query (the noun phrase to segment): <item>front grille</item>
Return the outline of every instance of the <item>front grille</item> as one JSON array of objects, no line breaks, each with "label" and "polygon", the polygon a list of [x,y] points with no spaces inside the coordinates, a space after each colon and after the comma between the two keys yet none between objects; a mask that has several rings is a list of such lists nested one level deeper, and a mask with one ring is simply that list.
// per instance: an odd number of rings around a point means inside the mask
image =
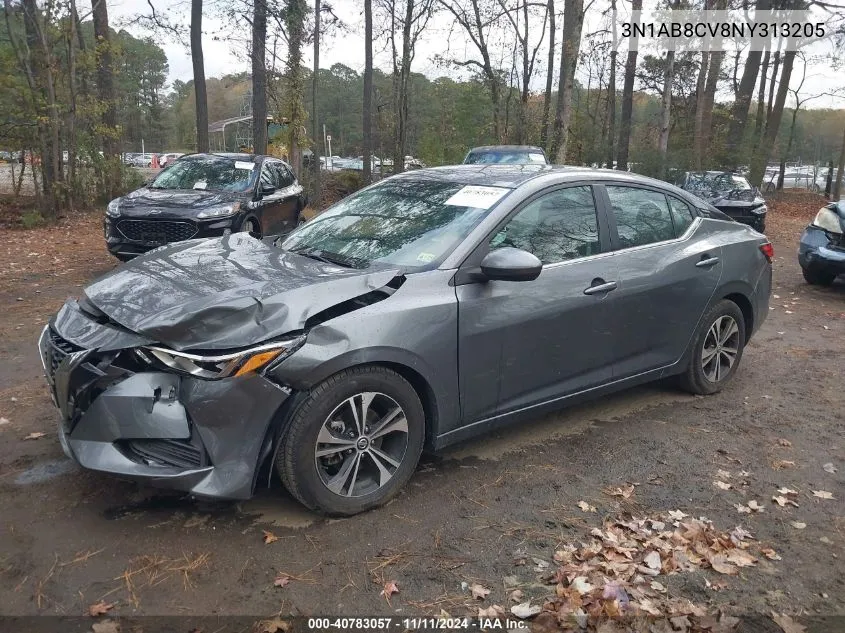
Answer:
[{"label": "front grille", "polygon": [[167,439],[137,439],[125,441],[125,451],[130,459],[151,465],[184,468],[195,468],[202,467],[205,463],[205,454],[201,448],[192,444],[189,440]]},{"label": "front grille", "polygon": [[55,374],[56,370],[61,362],[67,355],[77,351],[81,351],[82,348],[64,339],[50,327],[49,332],[49,366],[48,368],[51,379]]},{"label": "front grille", "polygon": [[117,228],[127,239],[149,243],[161,244],[191,239],[199,230],[194,223],[186,221],[146,220],[124,219],[117,222]]}]

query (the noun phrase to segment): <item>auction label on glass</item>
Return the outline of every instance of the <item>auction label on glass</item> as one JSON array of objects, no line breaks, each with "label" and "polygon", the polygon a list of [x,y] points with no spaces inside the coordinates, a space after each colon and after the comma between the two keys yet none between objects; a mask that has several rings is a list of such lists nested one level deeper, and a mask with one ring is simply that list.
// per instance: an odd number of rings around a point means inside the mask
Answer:
[{"label": "auction label on glass", "polygon": [[469,207],[484,209],[488,209],[511,190],[499,187],[483,186],[465,186],[448,199],[445,203],[447,205]]}]

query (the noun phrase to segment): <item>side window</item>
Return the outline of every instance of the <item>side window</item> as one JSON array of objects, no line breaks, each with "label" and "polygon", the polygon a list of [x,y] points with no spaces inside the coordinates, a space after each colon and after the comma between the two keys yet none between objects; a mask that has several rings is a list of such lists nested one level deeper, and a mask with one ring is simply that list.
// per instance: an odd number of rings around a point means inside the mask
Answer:
[{"label": "side window", "polygon": [[667,196],[670,206],[671,214],[675,230],[675,236],[679,237],[684,234],[695,218],[692,210],[688,204],[673,196]]},{"label": "side window", "polygon": [[531,252],[545,264],[564,261],[599,253],[600,249],[596,210],[591,186],[577,186],[556,190],[544,195],[530,203],[508,222],[490,241],[491,249],[507,246],[515,247]]},{"label": "side window", "polygon": [[276,167],[279,173],[279,178],[280,188],[285,188],[292,185],[294,182],[294,177],[287,167],[281,163],[276,163]]},{"label": "side window", "polygon": [[264,162],[262,166],[260,180],[260,187],[270,186],[278,189],[278,177],[273,164],[269,162]]},{"label": "side window", "polygon": [[636,187],[607,185],[606,189],[615,215],[618,233],[622,249],[673,239],[675,235],[671,214],[664,194]]}]

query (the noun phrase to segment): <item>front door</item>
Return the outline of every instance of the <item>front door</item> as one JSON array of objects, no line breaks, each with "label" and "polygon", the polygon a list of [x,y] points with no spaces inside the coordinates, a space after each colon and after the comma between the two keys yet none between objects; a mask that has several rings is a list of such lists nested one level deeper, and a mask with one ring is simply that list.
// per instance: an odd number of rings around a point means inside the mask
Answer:
[{"label": "front door", "polygon": [[612,351],[608,297],[613,294],[618,275],[614,257],[609,251],[606,230],[601,230],[592,186],[580,185],[546,191],[525,204],[490,238],[487,250],[509,245],[532,252],[544,263],[543,271],[536,280],[524,282],[492,281],[460,285],[456,288],[459,305],[459,368],[463,419],[466,424],[562,397],[609,381],[611,377]]},{"label": "front door", "polygon": [[263,235],[274,235],[278,233],[283,213],[284,193],[280,186],[279,172],[276,166],[276,161],[265,160],[262,166],[259,187],[259,191],[267,191],[267,187],[272,187],[272,193],[263,193],[258,203],[260,211]]},{"label": "front door", "polygon": [[661,191],[638,186],[608,184],[605,188],[613,240],[620,273],[619,287],[614,297],[613,329],[616,333],[614,378],[619,379],[667,366],[679,360],[686,350],[698,322],[710,302],[722,272],[721,249],[717,235],[708,236],[706,228],[697,223],[690,206],[679,198]]}]

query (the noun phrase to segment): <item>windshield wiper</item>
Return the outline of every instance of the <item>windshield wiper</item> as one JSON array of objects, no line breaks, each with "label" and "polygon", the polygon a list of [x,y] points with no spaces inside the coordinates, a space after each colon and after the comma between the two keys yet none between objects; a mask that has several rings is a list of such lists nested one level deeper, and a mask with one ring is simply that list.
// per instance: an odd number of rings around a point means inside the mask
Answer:
[{"label": "windshield wiper", "polygon": [[351,258],[345,257],[339,254],[324,251],[320,249],[310,248],[303,248],[299,249],[291,249],[290,252],[322,262],[341,266],[347,268],[357,268],[366,266],[366,261],[355,258]]}]

